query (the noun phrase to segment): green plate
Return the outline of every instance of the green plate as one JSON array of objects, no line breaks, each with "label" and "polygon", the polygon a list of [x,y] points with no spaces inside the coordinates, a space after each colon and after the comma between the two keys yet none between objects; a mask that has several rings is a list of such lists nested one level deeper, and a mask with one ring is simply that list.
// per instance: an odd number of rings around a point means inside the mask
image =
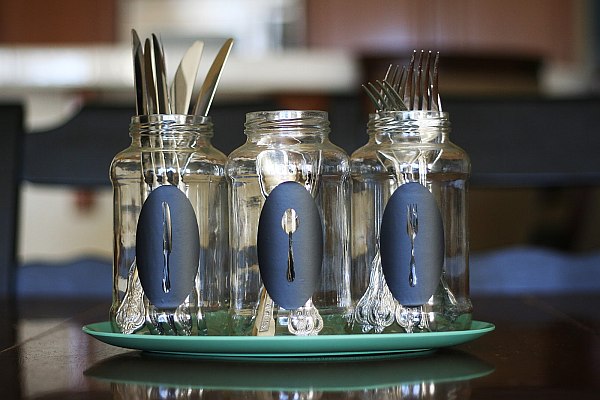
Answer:
[{"label": "green plate", "polygon": [[90,324],[83,327],[84,332],[105,343],[119,347],[156,353],[165,353],[199,357],[228,358],[279,358],[302,357],[325,357],[386,355],[424,351],[457,345],[473,340],[495,329],[494,324],[473,320],[471,329],[462,331],[390,334],[378,334],[329,335],[305,337],[289,336],[261,337],[245,336],[162,336],[113,333],[109,321]]}]

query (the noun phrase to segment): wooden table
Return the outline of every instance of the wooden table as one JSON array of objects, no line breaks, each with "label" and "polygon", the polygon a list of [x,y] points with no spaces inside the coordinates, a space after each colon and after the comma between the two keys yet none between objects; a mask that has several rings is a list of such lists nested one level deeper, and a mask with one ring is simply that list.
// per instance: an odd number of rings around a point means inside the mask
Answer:
[{"label": "wooden table", "polygon": [[470,343],[414,357],[368,360],[272,362],[258,362],[160,358],[104,344],[83,333],[80,328],[86,324],[107,319],[108,301],[73,300],[69,301],[45,300],[0,304],[0,385],[3,399],[120,399],[124,398],[193,399],[447,399],[600,399],[600,293],[573,296],[475,297],[475,319],[496,323],[496,330]]}]

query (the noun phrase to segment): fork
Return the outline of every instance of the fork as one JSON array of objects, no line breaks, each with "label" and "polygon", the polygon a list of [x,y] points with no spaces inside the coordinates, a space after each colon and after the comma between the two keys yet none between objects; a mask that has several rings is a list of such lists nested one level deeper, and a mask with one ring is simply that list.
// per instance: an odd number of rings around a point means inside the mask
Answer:
[{"label": "fork", "polygon": [[[414,50],[407,66],[390,65],[383,80],[377,80],[373,83],[369,82],[363,86],[367,95],[375,106],[376,112],[387,111],[442,111],[441,101],[438,88],[439,62],[439,52],[434,53]],[[404,307],[394,299],[381,271],[379,244],[377,244],[376,253],[371,266],[371,272],[368,287],[355,308],[354,321],[359,323],[365,332],[374,328],[375,332],[381,332],[395,321],[409,333],[413,332],[414,327],[427,328],[428,322],[424,316],[422,307]],[[407,204],[407,233],[411,241],[411,251],[409,283],[413,287],[417,285],[415,254],[415,241],[418,231],[417,204]],[[426,185],[425,173],[427,169],[423,154],[420,150],[415,158],[419,165],[419,182]],[[397,175],[397,184],[400,185],[402,181],[399,173],[401,169],[396,158],[392,157]]]},{"label": "fork", "polygon": [[395,319],[395,311],[398,305],[386,283],[382,268],[379,246],[377,245],[375,256],[371,264],[371,268],[368,287],[363,295],[356,305],[353,316],[353,322],[359,325],[364,334],[372,330],[376,333],[381,333],[387,327],[393,324]]},{"label": "fork", "polygon": [[382,81],[377,80],[373,83],[369,82],[362,86],[373,103],[377,111],[409,111],[416,110],[442,112],[441,101],[438,88],[439,62],[439,52],[436,53],[432,63],[432,52],[420,51],[417,60],[417,51],[414,50],[408,65],[403,67],[390,65],[385,76]]}]

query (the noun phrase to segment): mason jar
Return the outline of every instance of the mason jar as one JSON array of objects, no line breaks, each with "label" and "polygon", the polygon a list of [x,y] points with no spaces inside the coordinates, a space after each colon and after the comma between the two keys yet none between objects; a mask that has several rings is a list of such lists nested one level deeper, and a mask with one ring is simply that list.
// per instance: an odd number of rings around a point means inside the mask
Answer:
[{"label": "mason jar", "polygon": [[110,317],[114,331],[124,333],[146,333],[171,335],[226,334],[229,287],[228,282],[228,235],[227,184],[224,171],[226,156],[211,145],[213,126],[210,117],[185,115],[163,114],[134,116],[130,124],[131,145],[115,156],[110,168],[114,197],[114,238],[113,295]]},{"label": "mason jar", "polygon": [[352,198],[352,290],[355,307],[352,331],[365,333],[462,330],[470,327],[472,308],[469,292],[469,252],[467,195],[470,161],[465,151],[449,141],[450,125],[448,113],[432,111],[383,111],[371,115],[368,124],[368,143],[354,152],[350,160],[353,189]]},{"label": "mason jar", "polygon": [[231,305],[230,310],[231,335],[307,335],[343,333],[351,312],[350,277],[350,262],[349,201],[350,179],[348,158],[344,151],[330,142],[328,116],[326,112],[285,110],[247,113],[245,126],[246,142],[230,154],[226,167],[230,190]]}]

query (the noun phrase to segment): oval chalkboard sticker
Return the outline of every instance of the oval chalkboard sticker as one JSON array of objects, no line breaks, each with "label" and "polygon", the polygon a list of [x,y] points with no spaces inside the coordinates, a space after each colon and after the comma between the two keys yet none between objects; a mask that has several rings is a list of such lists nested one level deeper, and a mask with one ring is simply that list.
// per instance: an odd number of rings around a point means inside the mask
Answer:
[{"label": "oval chalkboard sticker", "polygon": [[153,190],[147,198],[142,208],[138,222],[136,236],[136,260],[140,281],[145,294],[154,306],[164,309],[174,309],[180,305],[192,291],[199,264],[199,231],[195,213],[189,199],[176,186],[164,185]]},{"label": "oval chalkboard sticker", "polygon": [[380,247],[382,267],[385,278],[390,290],[398,302],[405,306],[420,306],[427,302],[435,292],[439,284],[442,272],[445,252],[443,222],[435,199],[427,188],[416,182],[412,182],[400,186],[389,199],[383,214],[380,233]]},{"label": "oval chalkboard sticker", "polygon": [[260,275],[269,295],[281,307],[290,310],[304,306],[308,299],[312,296],[318,285],[321,272],[323,255],[323,235],[320,215],[313,198],[303,186],[296,182],[285,182],[276,186],[267,198],[261,211],[258,228],[257,247]]}]

